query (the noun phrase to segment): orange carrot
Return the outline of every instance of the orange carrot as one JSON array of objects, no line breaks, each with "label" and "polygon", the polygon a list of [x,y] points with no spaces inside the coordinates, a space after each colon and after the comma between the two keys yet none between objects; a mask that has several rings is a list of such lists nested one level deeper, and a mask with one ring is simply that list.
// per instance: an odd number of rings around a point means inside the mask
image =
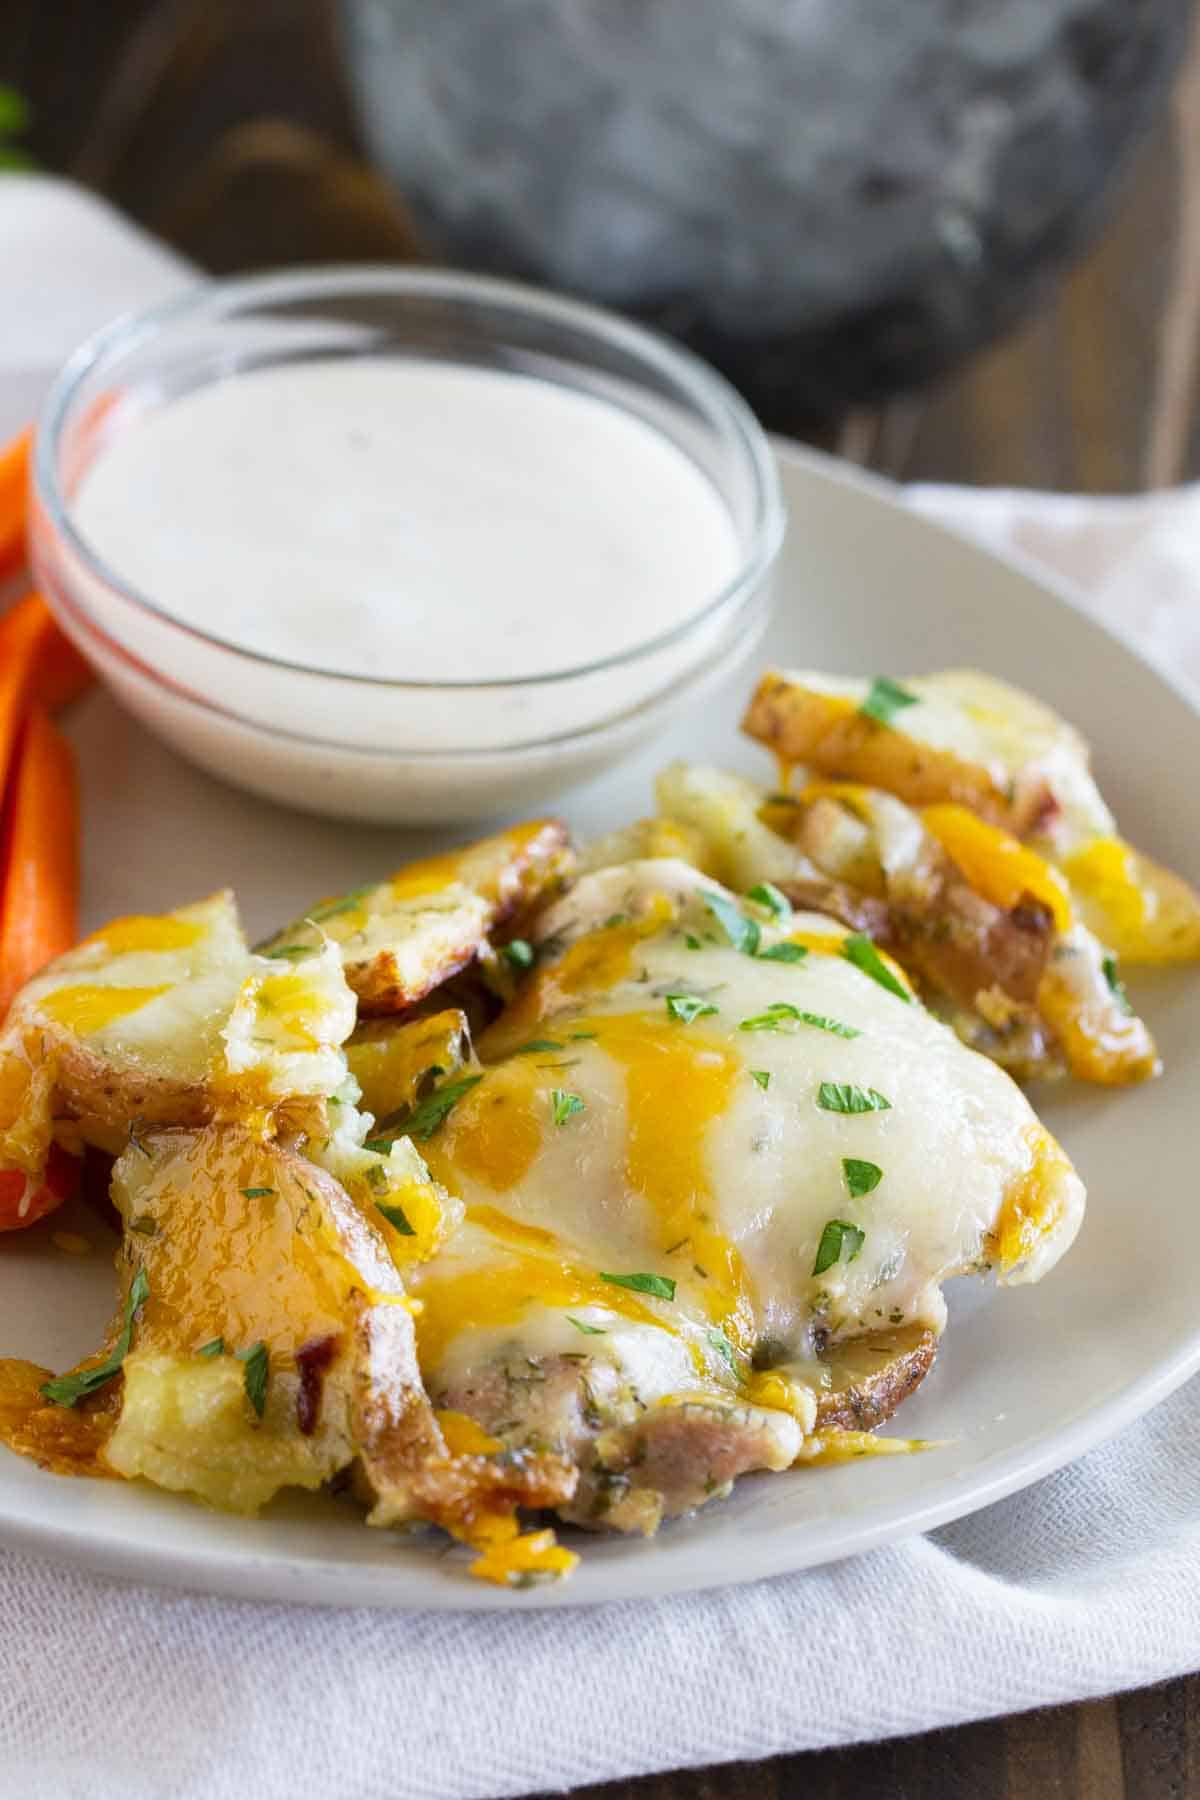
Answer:
[{"label": "orange carrot", "polygon": [[33,428],[29,427],[0,451],[0,579],[6,578],[25,562],[27,499],[30,453],[33,440]]},{"label": "orange carrot", "polygon": [[0,891],[0,1018],[20,987],[43,965],[72,946],[78,937],[78,789],[73,751],[41,707],[33,706],[20,742],[12,779],[5,866]]},{"label": "orange carrot", "polygon": [[91,667],[54,620],[41,595],[32,589],[0,617],[0,669],[23,658],[29,670],[29,696],[54,713],[79,697],[95,679]]}]

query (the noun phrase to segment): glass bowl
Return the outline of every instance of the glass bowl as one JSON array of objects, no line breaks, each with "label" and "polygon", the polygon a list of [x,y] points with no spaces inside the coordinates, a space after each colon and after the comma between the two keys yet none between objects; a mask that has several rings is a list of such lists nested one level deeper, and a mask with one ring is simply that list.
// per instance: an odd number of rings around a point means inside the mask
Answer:
[{"label": "glass bowl", "polygon": [[[208,771],[273,800],[334,816],[392,823],[427,823],[487,817],[537,805],[615,762],[716,681],[730,678],[758,640],[768,615],[771,575],[783,534],[783,510],[772,453],[752,414],[728,384],[701,361],[647,330],[593,307],[515,284],[440,270],[348,266],[210,283],[147,313],[119,321],[80,347],[57,378],[38,424],[30,549],[36,577],[56,615],[124,705],[158,735]],[[338,672],[249,650],[173,617],[154,594],[139,593],[95,552],[72,520],[72,498],[93,460],[152,411],[203,385],[269,364],[341,358],[419,358],[526,374],[600,398],[665,435],[702,472],[727,511],[737,545],[737,571],[721,589],[701,596],[681,625],[617,655],[529,677],[426,682]]]}]

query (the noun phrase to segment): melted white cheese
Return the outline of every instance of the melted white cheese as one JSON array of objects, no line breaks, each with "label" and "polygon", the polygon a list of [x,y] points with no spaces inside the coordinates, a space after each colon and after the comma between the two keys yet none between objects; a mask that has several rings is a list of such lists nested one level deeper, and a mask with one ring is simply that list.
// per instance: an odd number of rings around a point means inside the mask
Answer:
[{"label": "melted white cheese", "polygon": [[[467,1202],[543,1232],[577,1270],[663,1275],[677,1284],[672,1300],[613,1288],[615,1311],[629,1301],[693,1344],[709,1340],[714,1327],[750,1346],[767,1338],[794,1357],[811,1350],[813,1326],[849,1334],[899,1322],[943,1325],[942,1279],[996,1257],[992,1238],[1012,1197],[1033,1179],[1046,1229],[1037,1250],[1039,1275],[1069,1246],[1082,1215],[1083,1186],[1041,1131],[1025,1098],[1002,1070],[967,1049],[920,1005],[892,993],[839,954],[846,933],[827,919],[798,914],[783,931],[761,925],[761,949],[796,935],[811,945],[801,963],[780,962],[733,948],[705,901],[723,891],[683,863],[657,862],[605,870],[586,878],[544,918],[541,931],[554,950],[537,975],[545,1007],[528,1018],[527,1039],[562,1046],[521,1054],[509,1031],[503,1054],[452,1117],[437,1143],[436,1173]],[[530,1313],[521,1333],[593,1354],[603,1342]],[[844,1114],[821,1105],[823,1082],[884,1097],[884,1109]],[[832,1220],[863,1232],[861,1247],[851,1260],[852,1231],[831,1267],[814,1274],[822,1237]],[[783,1014],[778,1029],[743,1029],[781,1003],[850,1029],[852,1037]],[[752,1318],[728,1310],[722,1244],[731,1249]],[[668,995],[691,995],[718,1009],[687,1024],[669,1016]],[[850,1158],[883,1171],[874,1191],[855,1197],[845,1163]],[[583,1108],[555,1123],[555,1090],[580,1098]],[[604,960],[603,941],[633,933],[627,956]],[[579,978],[579,952],[599,949],[595,979]],[[469,1253],[480,1268],[490,1252],[477,1240]],[[428,1273],[435,1283],[450,1271],[441,1259]]]}]

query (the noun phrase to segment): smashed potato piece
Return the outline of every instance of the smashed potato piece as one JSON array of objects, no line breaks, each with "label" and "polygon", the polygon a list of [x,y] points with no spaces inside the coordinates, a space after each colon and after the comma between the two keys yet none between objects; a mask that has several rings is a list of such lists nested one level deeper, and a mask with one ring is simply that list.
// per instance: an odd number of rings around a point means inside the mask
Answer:
[{"label": "smashed potato piece", "polygon": [[240,1086],[270,1104],[296,1096],[329,1097],[344,1084],[348,1068],[340,1047],[355,1027],[356,1001],[346,982],[337,948],[328,942],[299,964],[285,964],[255,956],[222,1031],[228,1086],[236,1092]]},{"label": "smashed potato piece", "polygon": [[1182,878],[1116,838],[1096,838],[1065,857],[1062,866],[1076,904],[1086,924],[1123,960],[1132,964],[1168,964],[1200,958],[1200,895]]},{"label": "smashed potato piece", "polygon": [[124,1397],[104,1458],[119,1474],[190,1492],[228,1511],[254,1512],[283,1486],[317,1487],[366,1449],[364,1408],[380,1401],[398,1415],[413,1412],[432,1449],[440,1442],[417,1373],[408,1302],[382,1242],[334,1179],[297,1155],[232,1124],[153,1134],[127,1149],[114,1168],[113,1197],[127,1228],[120,1267],[127,1286],[140,1269],[147,1288],[123,1371]]},{"label": "smashed potato piece", "polygon": [[458,1009],[449,1009],[423,1018],[411,1020],[381,1019],[369,1021],[358,1027],[344,1048],[350,1072],[360,1086],[362,1107],[380,1121],[415,1104],[428,1080],[449,1077],[464,1065],[471,1049],[466,1015]]},{"label": "smashed potato piece", "polygon": [[920,808],[954,803],[1030,842],[1067,876],[1084,921],[1105,944],[1130,963],[1175,962],[1200,957],[1200,896],[1184,879],[1160,867],[1124,842],[1091,773],[1088,747],[1078,732],[1048,708],[1006,683],[970,670],[954,670],[894,683],[771,670],[762,678],[743,720],[743,730],[768,746],[787,765],[802,765],[821,776],[869,784]]},{"label": "smashed potato piece", "polygon": [[37,1138],[46,1105],[56,1118],[75,1119],[80,1139],[112,1153],[119,1152],[135,1119],[147,1124],[201,1124],[212,1112],[211,1076],[223,1063],[221,1032],[250,962],[231,893],[223,892],[169,915],[118,919],[51,964],[20,991],[11,1008],[0,1045],[0,1090],[27,1088],[14,1105],[0,1098],[0,1161],[29,1168],[38,1144],[21,1145],[21,1133]]},{"label": "smashed potato piece", "polygon": [[341,1183],[376,1231],[380,1231],[394,1264],[402,1271],[433,1257],[462,1220],[463,1204],[435,1181],[411,1139],[402,1136],[389,1143],[376,1139],[362,1145],[341,1132],[322,1144],[309,1145],[309,1154]]},{"label": "smashed potato piece", "polygon": [[661,773],[656,782],[656,801],[664,818],[700,841],[700,854],[687,858],[705,873],[741,892],[762,881],[782,882],[816,873],[803,855],[763,823],[758,814],[766,796],[756,783],[722,769],[674,762]]},{"label": "smashed potato piece", "polygon": [[341,897],[324,901],[261,947],[267,958],[302,960],[323,934],[337,943],[348,981],[357,996],[360,1014],[393,1013],[415,1004],[469,964],[486,945],[489,932],[555,888],[569,872],[573,861],[566,827],[559,820],[528,823],[450,853],[406,866],[387,881],[358,888]]},{"label": "smashed potato piece", "polygon": [[717,878],[719,873],[711,859],[711,847],[705,834],[697,825],[675,817],[651,817],[617,830],[591,842],[580,854],[578,872],[582,874],[631,862],[667,858],[682,860]]}]

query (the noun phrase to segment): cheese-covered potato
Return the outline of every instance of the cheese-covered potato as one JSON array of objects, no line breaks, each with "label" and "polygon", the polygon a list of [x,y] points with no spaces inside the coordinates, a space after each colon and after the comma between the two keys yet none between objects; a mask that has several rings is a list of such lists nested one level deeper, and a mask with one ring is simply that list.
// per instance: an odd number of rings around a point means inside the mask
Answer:
[{"label": "cheese-covered potato", "polygon": [[397,1012],[418,1001],[469,964],[486,947],[489,932],[560,883],[572,864],[567,831],[559,820],[527,823],[450,853],[407,865],[386,881],[359,887],[340,897],[325,899],[263,946],[275,958],[302,957],[317,937],[328,936],[337,946],[362,1015]]},{"label": "cheese-covered potato", "polygon": [[69,1472],[114,1474],[195,1495],[224,1510],[253,1513],[284,1487],[316,1488],[352,1465],[375,1524],[431,1520],[479,1548],[494,1579],[560,1572],[575,1560],[545,1533],[520,1534],[515,1508],[565,1502],[574,1487],[574,1471],[550,1455],[501,1457],[450,1441],[428,1403],[415,1356],[411,1306],[380,1233],[327,1171],[238,1124],[150,1134],[128,1147],[115,1166],[112,1194],[126,1228],[119,1263],[121,1299],[104,1351],[63,1376],[0,1362],[0,1435],[12,1448]]},{"label": "cheese-covered potato", "polygon": [[1131,962],[1173,962],[1200,957],[1200,898],[1187,883],[1125,844],[1092,776],[1087,745],[1074,729],[1045,706],[1010,685],[972,670],[955,670],[895,682],[790,671],[769,671],[758,684],[742,728],[772,749],[785,765],[890,791],[916,808],[951,803],[1037,845],[1068,877],[1084,922],[1115,953]]},{"label": "cheese-covered potato", "polygon": [[[356,1007],[334,947],[317,943],[302,961],[252,955],[245,943],[232,896],[226,892],[166,915],[118,918],[50,965],[19,992],[0,1041],[0,1162],[35,1173],[44,1163],[52,1133],[73,1146],[82,1141],[117,1154],[133,1131],[164,1125],[188,1126],[296,1102],[324,1102],[346,1082],[348,1070],[340,1046],[353,1029]],[[320,1121],[311,1111],[295,1122]]]},{"label": "cheese-covered potato", "polygon": [[892,963],[852,961],[843,928],[815,914],[775,920],[678,862],[647,862],[588,875],[538,921],[545,952],[519,996],[482,1041],[483,1079],[459,1093],[424,1150],[435,1177],[466,1204],[466,1224],[438,1257],[413,1272],[421,1364],[436,1402],[465,1412],[500,1439],[566,1442],[581,1464],[581,1482],[569,1516],[641,1530],[719,1490],[744,1468],[783,1466],[813,1426],[822,1383],[816,1373],[829,1347],[890,1327],[936,1336],[945,1320],[941,1283],[953,1273],[993,1268],[1003,1282],[1038,1279],[1069,1246],[1083,1213],[1083,1184],[1011,1080],[923,1010]]}]

